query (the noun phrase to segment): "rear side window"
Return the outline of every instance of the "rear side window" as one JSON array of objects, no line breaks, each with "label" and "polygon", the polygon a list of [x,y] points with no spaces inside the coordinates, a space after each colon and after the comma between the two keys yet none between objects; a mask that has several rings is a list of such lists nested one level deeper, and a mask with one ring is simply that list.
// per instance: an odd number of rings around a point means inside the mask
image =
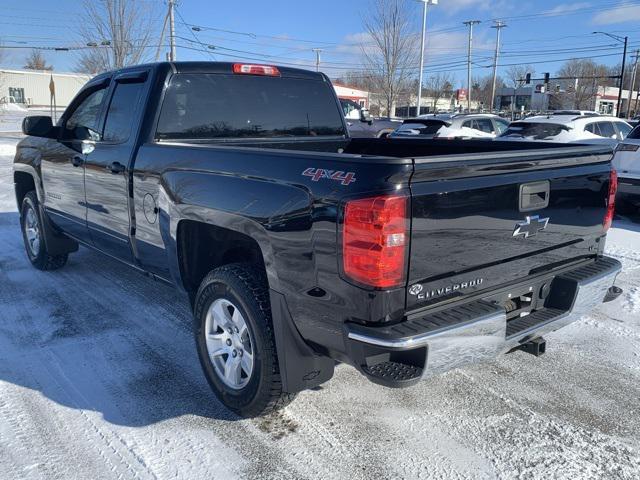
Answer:
[{"label": "rear side window", "polygon": [[405,134],[424,135],[428,135],[437,133],[442,127],[446,125],[444,122],[438,121],[425,121],[423,122],[407,122],[400,126],[396,131]]},{"label": "rear side window", "polygon": [[133,118],[144,87],[144,83],[117,83],[107,114],[103,138],[104,141],[117,143],[126,142],[129,138],[133,122]]},{"label": "rear side window", "polygon": [[336,103],[332,87],[324,81],[262,76],[214,74],[178,74],[173,76],[165,96],[157,129],[157,139],[272,138],[298,136],[306,137],[345,135],[342,113]]},{"label": "rear side window", "polygon": [[509,127],[500,137],[513,137],[530,138],[536,140],[540,140],[551,139],[559,135],[564,131],[568,131],[568,127],[563,125],[544,122],[539,123],[529,122],[513,122]]}]

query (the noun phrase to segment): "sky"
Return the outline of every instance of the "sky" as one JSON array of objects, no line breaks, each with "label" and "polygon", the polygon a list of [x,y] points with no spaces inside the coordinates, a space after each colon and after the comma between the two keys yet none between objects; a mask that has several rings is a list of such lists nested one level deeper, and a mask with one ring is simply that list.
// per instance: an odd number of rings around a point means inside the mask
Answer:
[{"label": "sky", "polygon": [[[508,25],[503,29],[499,72],[503,73],[509,65],[532,64],[537,74],[556,71],[568,58],[590,58],[608,65],[620,64],[623,44],[609,37],[591,32],[601,31],[620,36],[629,35],[630,54],[640,46],[640,1],[622,0],[579,1],[525,0],[439,0],[439,4],[429,7],[424,75],[447,71],[454,75],[460,87],[466,80],[467,27],[461,23],[467,20],[482,20],[474,29],[473,75],[479,77],[491,74],[496,31],[492,26],[495,19],[503,19]],[[368,40],[362,23],[373,0],[269,0],[179,0],[176,21],[179,60],[240,60],[315,68],[316,48],[321,48],[321,69],[334,78],[349,70],[363,71],[362,47]],[[81,19],[82,0],[2,0],[0,19],[0,40],[6,48],[2,67],[21,68],[31,47],[73,47],[84,46],[78,35],[78,23]],[[58,71],[74,71],[77,67],[78,51],[60,52],[44,50],[45,58]],[[147,50],[152,58],[155,53],[166,5],[165,0],[134,0],[156,11],[154,40]],[[416,0],[405,0],[409,10],[415,14],[411,28],[417,37],[421,33],[422,5]]]}]

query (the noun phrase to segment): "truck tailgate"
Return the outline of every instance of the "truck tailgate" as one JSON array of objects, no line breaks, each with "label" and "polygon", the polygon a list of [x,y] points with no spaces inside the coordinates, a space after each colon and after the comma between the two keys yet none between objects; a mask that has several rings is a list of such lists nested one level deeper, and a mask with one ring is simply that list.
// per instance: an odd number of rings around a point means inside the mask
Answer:
[{"label": "truck tailgate", "polygon": [[609,184],[611,151],[597,147],[573,147],[550,150],[477,155],[473,157],[461,155],[459,159],[443,158],[416,159],[411,185],[412,200],[411,211],[412,220],[407,305],[410,309],[509,283],[530,275],[595,255],[601,247]]}]

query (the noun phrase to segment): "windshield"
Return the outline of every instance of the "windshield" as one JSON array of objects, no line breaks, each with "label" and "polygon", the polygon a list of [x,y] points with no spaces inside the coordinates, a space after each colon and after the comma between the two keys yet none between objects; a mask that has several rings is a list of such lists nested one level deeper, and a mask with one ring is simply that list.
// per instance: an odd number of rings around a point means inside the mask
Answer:
[{"label": "windshield", "polygon": [[245,75],[199,74],[178,74],[173,76],[166,92],[157,129],[157,139],[270,138],[296,136],[345,136],[342,116],[330,84],[317,80]]},{"label": "windshield", "polygon": [[513,122],[500,137],[510,137],[529,138],[537,140],[547,140],[552,139],[560,134],[569,130],[568,126],[544,122],[537,123],[533,122]]}]

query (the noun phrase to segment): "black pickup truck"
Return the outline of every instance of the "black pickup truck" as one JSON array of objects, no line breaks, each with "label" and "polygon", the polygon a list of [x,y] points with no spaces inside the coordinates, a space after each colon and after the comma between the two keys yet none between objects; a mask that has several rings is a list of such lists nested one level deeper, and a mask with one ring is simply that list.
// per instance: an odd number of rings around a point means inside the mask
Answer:
[{"label": "black pickup truck", "polygon": [[26,252],[36,269],[60,269],[81,243],[185,291],[193,308],[196,346],[206,378],[221,401],[242,416],[256,416],[287,404],[299,392],[330,380],[337,362],[350,364],[375,383],[390,387],[408,386],[431,375],[517,349],[540,355],[546,347],[542,335],[565,325],[621,292],[613,285],[621,263],[603,255],[607,230],[611,225],[617,181],[610,163],[612,152],[606,147],[508,142],[371,139],[351,139],[330,81],[321,73],[271,66],[225,63],[176,62],[136,66],[98,76],[87,83],[54,127],[49,117],[26,117],[14,164],[14,179]]}]

